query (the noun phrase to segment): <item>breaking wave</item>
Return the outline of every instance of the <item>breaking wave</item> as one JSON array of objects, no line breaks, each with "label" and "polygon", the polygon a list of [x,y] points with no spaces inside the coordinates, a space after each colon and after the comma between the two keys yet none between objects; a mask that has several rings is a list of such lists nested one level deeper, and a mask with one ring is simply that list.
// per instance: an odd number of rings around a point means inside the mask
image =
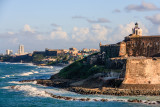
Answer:
[{"label": "breaking wave", "polygon": [[25,72],[18,75],[20,76],[28,76],[36,73],[40,73],[37,71],[32,70],[29,72]]},{"label": "breaking wave", "polygon": [[27,95],[31,96],[35,96],[48,97],[52,97],[47,93],[45,93],[47,92],[43,90],[32,86],[30,85],[18,85],[14,86],[10,86],[9,88],[12,89],[19,91],[23,91],[27,92]]},{"label": "breaking wave", "polygon": [[[104,99],[106,102],[106,100],[110,102],[118,101],[121,102],[128,102],[128,99],[130,98],[120,98],[113,96],[96,95],[83,95],[77,94],[73,92],[66,91],[62,89],[56,90],[58,89],[48,89],[38,88],[34,86],[28,85],[17,85],[15,86],[3,87],[3,89],[13,89],[17,91],[22,91],[26,92],[27,97],[28,95],[30,96],[37,97],[35,96],[44,97],[50,97],[62,100],[81,101],[93,101],[91,102],[99,101],[104,102]],[[142,101],[141,103],[148,104],[159,104],[155,101],[143,100]],[[70,98],[71,99],[66,99],[66,98]],[[90,99],[88,100],[85,99]],[[83,99],[85,100],[82,100]]]}]

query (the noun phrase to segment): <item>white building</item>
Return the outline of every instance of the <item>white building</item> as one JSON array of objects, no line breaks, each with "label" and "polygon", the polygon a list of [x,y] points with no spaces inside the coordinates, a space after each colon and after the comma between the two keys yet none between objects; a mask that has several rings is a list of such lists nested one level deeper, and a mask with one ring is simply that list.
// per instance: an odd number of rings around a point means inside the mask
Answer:
[{"label": "white building", "polygon": [[138,23],[135,23],[135,28],[132,29],[132,34],[140,36],[142,36],[142,29],[138,27]]},{"label": "white building", "polygon": [[25,54],[24,51],[24,45],[19,45],[18,54],[20,55],[24,55]]},{"label": "white building", "polygon": [[6,51],[6,55],[10,55],[13,54],[13,51],[8,49]]}]

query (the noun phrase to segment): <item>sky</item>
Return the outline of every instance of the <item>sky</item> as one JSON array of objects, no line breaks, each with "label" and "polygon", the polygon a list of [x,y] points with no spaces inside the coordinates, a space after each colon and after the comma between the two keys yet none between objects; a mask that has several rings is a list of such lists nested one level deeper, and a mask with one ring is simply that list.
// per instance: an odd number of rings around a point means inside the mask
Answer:
[{"label": "sky", "polygon": [[143,31],[143,35],[147,36],[152,35],[160,35],[160,0],[0,0],[0,53],[5,53],[6,49],[10,49],[17,53],[18,49],[18,45],[23,44],[26,52],[31,52],[35,50],[41,51],[46,49],[44,48],[55,49],[67,49],[71,47],[75,47],[79,49],[88,48],[94,48],[99,49],[99,43],[102,42],[102,44],[111,44],[122,41],[125,37],[132,33],[132,28],[134,28],[135,22],[138,22],[139,26]]}]

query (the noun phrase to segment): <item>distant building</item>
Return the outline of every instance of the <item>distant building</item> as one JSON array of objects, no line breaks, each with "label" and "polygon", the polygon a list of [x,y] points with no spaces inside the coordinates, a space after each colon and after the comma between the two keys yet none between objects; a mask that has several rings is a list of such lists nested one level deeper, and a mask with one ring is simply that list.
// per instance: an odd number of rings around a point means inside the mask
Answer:
[{"label": "distant building", "polygon": [[47,49],[46,47],[45,52],[46,56],[59,56],[64,54],[64,50],[62,49]]},{"label": "distant building", "polygon": [[13,54],[13,51],[8,49],[6,51],[6,55],[10,55]]},{"label": "distant building", "polygon": [[78,49],[75,48],[73,47],[68,49],[71,51],[74,51]]},{"label": "distant building", "polygon": [[19,54],[20,55],[24,55],[25,54],[24,51],[24,45],[19,45],[18,55]]},{"label": "distant building", "polygon": [[89,52],[89,49],[85,48],[84,49],[83,47],[82,52]]},{"label": "distant building", "polygon": [[40,54],[44,56],[46,55],[45,51],[33,51],[33,55],[37,55],[38,54],[39,55]]}]

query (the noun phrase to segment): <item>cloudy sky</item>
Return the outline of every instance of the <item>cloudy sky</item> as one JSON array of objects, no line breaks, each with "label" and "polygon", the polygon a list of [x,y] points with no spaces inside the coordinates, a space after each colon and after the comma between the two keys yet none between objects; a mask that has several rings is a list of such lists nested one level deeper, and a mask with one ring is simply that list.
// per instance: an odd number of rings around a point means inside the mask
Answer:
[{"label": "cloudy sky", "polygon": [[160,0],[0,0],[0,53],[5,53],[5,49],[11,49],[15,52],[17,52],[19,44],[23,44],[25,47],[25,51],[30,52],[34,50],[44,50],[45,48],[56,49],[67,49],[70,47],[75,47],[79,49],[85,48],[99,48],[99,43],[102,42],[102,44],[116,43],[117,42],[123,40],[124,37],[130,34],[135,22],[138,22],[143,31],[143,35],[160,35]]}]

